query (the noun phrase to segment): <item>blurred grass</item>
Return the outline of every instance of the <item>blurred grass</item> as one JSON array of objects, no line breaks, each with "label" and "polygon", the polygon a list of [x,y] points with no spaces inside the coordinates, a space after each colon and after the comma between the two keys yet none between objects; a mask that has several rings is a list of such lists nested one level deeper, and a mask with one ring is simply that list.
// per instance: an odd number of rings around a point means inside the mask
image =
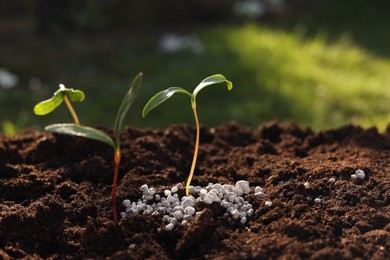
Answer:
[{"label": "blurred grass", "polygon": [[[142,119],[140,114],[143,106],[153,94],[168,87],[179,86],[191,91],[204,78],[215,73],[222,73],[235,84],[230,93],[221,85],[206,89],[198,96],[198,109],[201,124],[213,125],[232,120],[255,127],[267,120],[291,121],[317,129],[333,128],[349,123],[359,124],[365,127],[376,126],[382,130],[390,120],[390,109],[388,105],[390,98],[390,59],[385,55],[381,56],[359,46],[345,34],[330,40],[326,32],[319,32],[309,35],[299,25],[290,29],[273,29],[249,24],[244,26],[203,28],[197,30],[207,49],[204,53],[197,55],[185,51],[174,54],[159,53],[157,49],[157,37],[143,37],[141,44],[138,38],[117,38],[113,42],[110,38],[65,38],[60,41],[44,41],[39,39],[6,46],[7,52],[0,52],[0,60],[12,71],[17,71],[23,85],[13,90],[0,89],[0,122],[13,123],[17,128],[34,127],[39,128],[50,123],[71,121],[71,117],[64,107],[45,117],[38,117],[32,114],[32,107],[41,100],[48,98],[61,82],[68,86],[86,91],[86,99],[83,103],[74,105],[83,124],[112,127],[119,104],[133,77],[140,71],[144,71],[144,83],[139,97],[126,122],[130,125],[138,127],[165,127],[174,123],[193,123],[189,100],[180,96],[171,100]],[[27,84],[32,77],[36,77],[44,82],[43,88],[28,88]]]}]

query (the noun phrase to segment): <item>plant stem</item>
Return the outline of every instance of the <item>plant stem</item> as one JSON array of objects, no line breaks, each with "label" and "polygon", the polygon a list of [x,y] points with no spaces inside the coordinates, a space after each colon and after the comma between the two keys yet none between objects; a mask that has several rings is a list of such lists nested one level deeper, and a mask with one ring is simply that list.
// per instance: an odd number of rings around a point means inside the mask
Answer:
[{"label": "plant stem", "polygon": [[79,120],[75,111],[72,106],[70,100],[69,102],[69,98],[65,95],[64,96],[64,100],[73,118],[76,125],[80,125]]},{"label": "plant stem", "polygon": [[115,150],[114,159],[114,175],[112,187],[112,195],[111,193],[112,199],[112,209],[113,219],[116,224],[117,222],[117,216],[116,197],[116,188],[119,170],[119,166],[121,157],[121,154],[119,149],[117,149]]},{"label": "plant stem", "polygon": [[199,122],[196,109],[196,105],[195,100],[192,104],[192,108],[194,115],[196,126],[196,135],[195,148],[194,152],[193,159],[189,176],[187,181],[186,188],[186,196],[189,196],[189,188],[193,175],[194,172],[197,159],[199,145],[200,129]]}]

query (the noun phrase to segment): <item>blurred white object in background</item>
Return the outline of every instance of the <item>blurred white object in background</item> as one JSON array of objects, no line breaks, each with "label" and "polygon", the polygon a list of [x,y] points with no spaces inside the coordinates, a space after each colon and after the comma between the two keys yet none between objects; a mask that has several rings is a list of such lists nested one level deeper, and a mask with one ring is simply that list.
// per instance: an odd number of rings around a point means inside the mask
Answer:
[{"label": "blurred white object in background", "polygon": [[196,54],[199,54],[203,52],[205,48],[204,45],[200,39],[198,35],[194,34],[186,35],[179,35],[171,33],[167,34],[165,34],[160,38],[159,45],[159,49],[164,52],[169,53],[175,53],[184,50],[188,50]]},{"label": "blurred white object in background", "polygon": [[234,13],[237,15],[250,18],[253,19],[261,17],[264,13],[265,13],[266,9],[264,5],[261,1],[257,0],[245,0],[243,1],[238,1],[234,4],[233,9]]},{"label": "blurred white object in background", "polygon": [[3,68],[0,68],[0,87],[6,89],[10,89],[16,87],[16,86],[18,83],[18,77],[7,70]]}]

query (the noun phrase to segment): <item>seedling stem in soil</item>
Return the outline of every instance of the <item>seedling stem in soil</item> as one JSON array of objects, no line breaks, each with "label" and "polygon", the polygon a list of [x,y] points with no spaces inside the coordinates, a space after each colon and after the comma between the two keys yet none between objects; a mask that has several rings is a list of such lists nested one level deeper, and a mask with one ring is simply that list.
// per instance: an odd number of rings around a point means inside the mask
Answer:
[{"label": "seedling stem in soil", "polygon": [[114,139],[102,131],[91,127],[80,125],[77,115],[71,105],[70,101],[83,101],[85,96],[83,92],[79,90],[67,89],[61,83],[60,89],[55,92],[52,98],[41,102],[34,107],[34,113],[38,115],[45,115],[51,112],[64,101],[68,107],[74,119],[74,123],[66,123],[54,124],[46,126],[44,130],[56,133],[72,135],[95,140],[106,143],[114,148],[114,173],[111,196],[112,198],[112,213],[114,222],[117,223],[116,191],[116,187],[118,178],[120,161],[121,161],[120,135],[123,130],[123,121],[127,113],[137,97],[142,80],[143,74],[139,73],[134,79],[122,102],[117,114],[114,126]]},{"label": "seedling stem in soil", "polygon": [[193,111],[196,125],[196,137],[193,158],[189,175],[186,186],[186,195],[189,196],[189,189],[190,185],[193,175],[195,169],[199,146],[200,128],[196,107],[196,97],[199,91],[205,87],[211,85],[225,82],[229,91],[231,90],[233,86],[232,82],[226,79],[223,75],[219,74],[215,74],[204,79],[194,90],[192,94],[186,90],[182,88],[176,87],[172,87],[158,93],[151,98],[144,107],[142,113],[143,118],[153,109],[168,99],[172,96],[177,93],[181,93],[186,95],[190,97],[191,103],[191,107]]}]

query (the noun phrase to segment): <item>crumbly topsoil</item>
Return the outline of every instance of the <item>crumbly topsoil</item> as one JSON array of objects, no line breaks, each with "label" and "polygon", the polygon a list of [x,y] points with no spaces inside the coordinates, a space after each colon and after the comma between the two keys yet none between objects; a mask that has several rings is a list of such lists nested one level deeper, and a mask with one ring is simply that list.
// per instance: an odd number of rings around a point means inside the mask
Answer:
[{"label": "crumbly topsoil", "polygon": [[[219,205],[204,205],[203,213],[186,228],[177,225],[173,231],[165,231],[161,216],[132,215],[114,224],[111,217],[111,186],[113,174],[113,152],[111,147],[99,142],[69,136],[55,135],[31,130],[14,137],[0,136],[0,258],[37,258],[70,259],[110,257],[114,259],[299,259],[390,259],[390,128],[381,135],[374,129],[363,130],[359,127],[349,126],[334,130],[315,133],[308,129],[301,129],[294,125],[269,122],[255,130],[232,123],[201,129],[201,142],[197,166],[192,184],[205,186],[209,183],[233,184],[239,180],[248,180],[251,187],[262,186],[268,197],[255,197],[252,192],[244,197],[253,205],[254,213],[245,225],[224,216]],[[185,184],[192,159],[195,129],[191,126],[179,125],[163,130],[144,130],[128,128],[122,136],[122,160],[118,185],[118,213],[124,210],[120,202],[126,198],[135,201],[141,197],[140,186],[145,183],[161,192],[179,183]],[[367,175],[364,180],[350,178],[360,168]],[[273,203],[270,207],[264,204],[267,200]],[[320,197],[321,203],[314,202]],[[309,181],[310,187],[303,185]]]}]

